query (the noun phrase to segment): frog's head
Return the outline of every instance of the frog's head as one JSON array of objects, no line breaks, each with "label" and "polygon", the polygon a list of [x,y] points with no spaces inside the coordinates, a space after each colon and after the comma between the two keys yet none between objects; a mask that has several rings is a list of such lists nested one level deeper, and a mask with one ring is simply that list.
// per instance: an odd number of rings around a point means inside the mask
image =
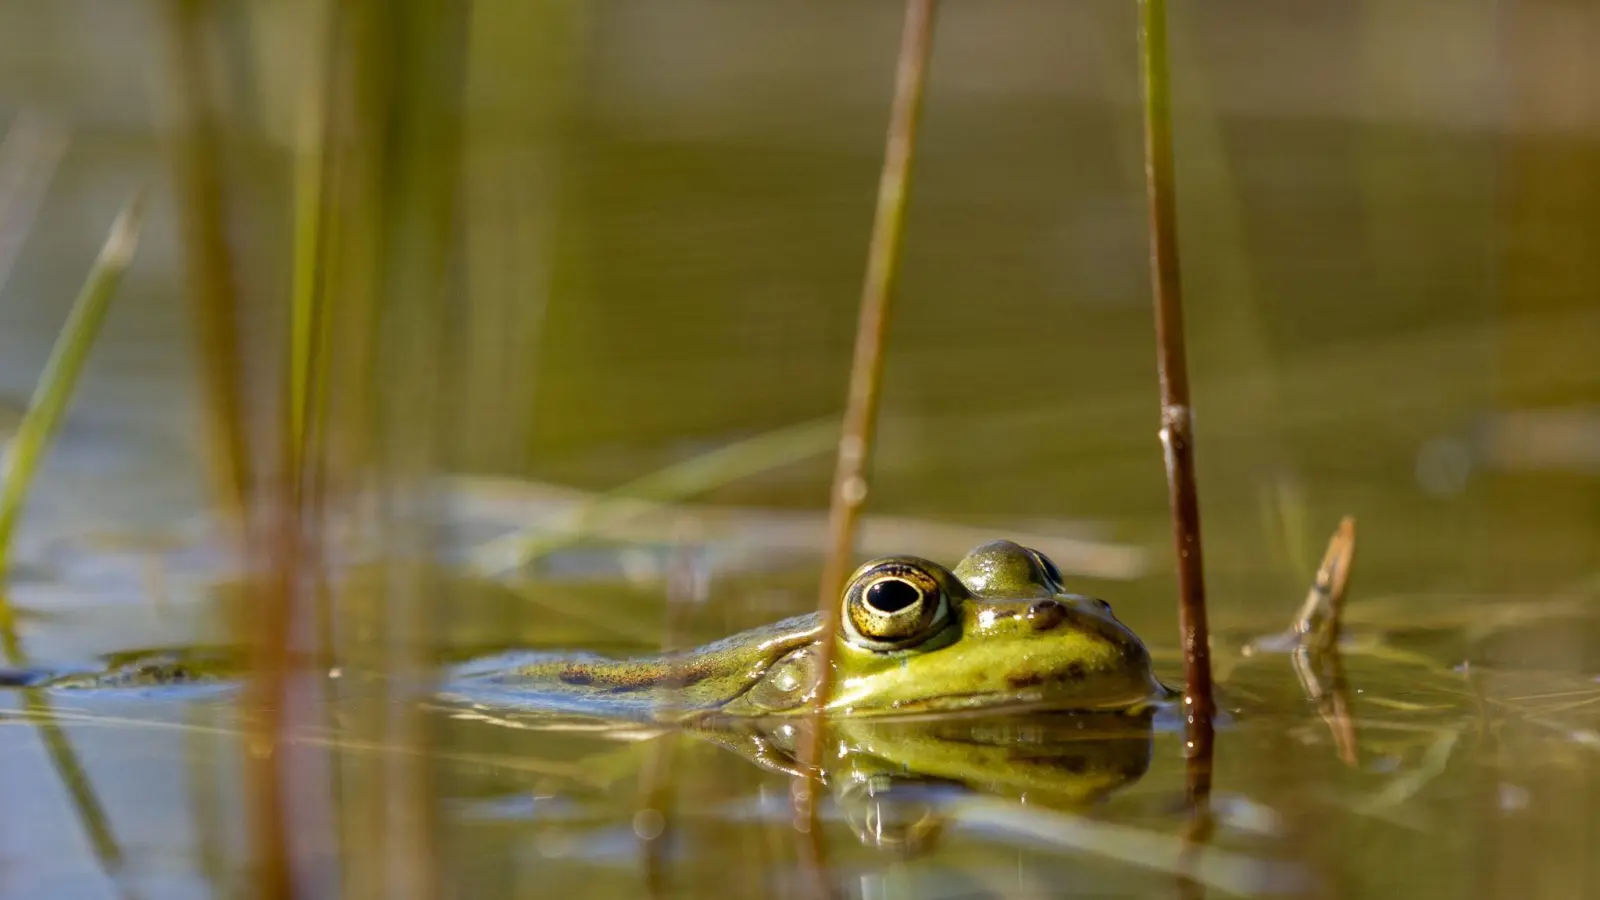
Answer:
[{"label": "frog's head", "polygon": [[1149,653],[1137,636],[1115,618],[1105,601],[1066,592],[1058,568],[1039,552],[1009,541],[996,541],[976,548],[952,570],[917,557],[899,556],[871,560],[855,572],[843,593],[835,688],[830,708],[866,713],[970,708],[1015,701],[1043,701],[1081,709],[1119,708],[1137,704],[1162,691],[1152,673]]}]

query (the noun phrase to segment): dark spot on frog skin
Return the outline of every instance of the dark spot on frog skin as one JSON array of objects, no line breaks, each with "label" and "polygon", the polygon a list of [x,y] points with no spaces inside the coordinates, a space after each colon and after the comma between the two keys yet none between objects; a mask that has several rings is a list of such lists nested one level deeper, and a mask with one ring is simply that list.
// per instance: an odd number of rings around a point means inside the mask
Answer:
[{"label": "dark spot on frog skin", "polygon": [[1046,674],[1032,671],[1011,673],[1006,678],[1007,685],[1012,689],[1017,690],[1040,686],[1050,682],[1059,683],[1081,682],[1087,678],[1087,671],[1081,662],[1074,661],[1060,671]]},{"label": "dark spot on frog skin", "polygon": [[1034,603],[1029,607],[1026,616],[1034,631],[1039,632],[1049,631],[1063,623],[1067,618],[1067,610],[1061,603],[1052,599],[1044,599]]},{"label": "dark spot on frog skin", "polygon": [[1044,676],[1036,672],[1024,672],[1008,675],[1006,680],[1009,687],[1018,690],[1041,685],[1046,681]]},{"label": "dark spot on frog skin", "polygon": [[593,674],[585,670],[576,668],[569,668],[559,673],[559,680],[566,685],[583,686],[591,685],[594,680]]}]

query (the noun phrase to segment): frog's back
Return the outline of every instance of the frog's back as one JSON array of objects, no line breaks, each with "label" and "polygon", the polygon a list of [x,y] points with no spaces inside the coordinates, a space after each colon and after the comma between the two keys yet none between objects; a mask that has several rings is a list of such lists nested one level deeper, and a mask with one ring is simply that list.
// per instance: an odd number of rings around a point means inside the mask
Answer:
[{"label": "frog's back", "polygon": [[819,627],[817,614],[808,614],[743,632],[683,653],[619,659],[586,653],[516,652],[478,659],[455,668],[441,690],[447,699],[479,706],[650,720],[714,711],[745,693],[782,657],[814,641]]}]

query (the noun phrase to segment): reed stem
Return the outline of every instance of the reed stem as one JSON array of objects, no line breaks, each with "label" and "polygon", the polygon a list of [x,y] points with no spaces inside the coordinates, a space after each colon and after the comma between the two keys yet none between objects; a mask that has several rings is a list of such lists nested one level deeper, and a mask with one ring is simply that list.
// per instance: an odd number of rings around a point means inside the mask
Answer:
[{"label": "reed stem", "polygon": [[1164,0],[1139,0],[1139,26],[1143,85],[1146,179],[1162,427],[1160,433],[1164,451],[1178,571],[1180,639],[1183,650],[1186,687],[1184,701],[1191,798],[1199,800],[1209,793],[1214,708],[1205,599],[1200,517],[1194,466],[1194,440],[1183,323],[1181,278],[1176,229],[1166,7]]},{"label": "reed stem", "polygon": [[[818,640],[818,681],[811,729],[803,749],[802,764],[811,771],[820,758],[826,735],[823,711],[832,688],[835,639],[839,626],[839,597],[852,560],[859,517],[867,495],[867,473],[874,437],[892,295],[898,271],[911,171],[935,20],[936,0],[907,0],[906,11],[873,229],[870,240],[847,403],[830,500],[829,548],[819,585],[818,608],[822,622]],[[815,811],[812,779],[802,779],[796,784],[795,799],[799,818],[809,822]]]}]

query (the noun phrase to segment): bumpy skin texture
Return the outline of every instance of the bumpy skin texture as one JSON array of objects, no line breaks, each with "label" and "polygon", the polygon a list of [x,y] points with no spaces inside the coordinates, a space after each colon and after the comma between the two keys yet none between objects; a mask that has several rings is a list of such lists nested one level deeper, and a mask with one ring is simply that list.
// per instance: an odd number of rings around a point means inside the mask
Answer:
[{"label": "bumpy skin texture", "polygon": [[[844,598],[846,618],[861,592],[883,578],[937,586],[943,605],[925,633],[890,649],[848,629],[836,637],[835,684],[827,708],[839,714],[866,715],[973,708],[1033,700],[1072,709],[1123,709],[1142,705],[1167,693],[1152,674],[1149,653],[1136,635],[1117,621],[1104,601],[1065,592],[1054,566],[1036,552],[1007,540],[975,548],[953,571],[914,557],[892,557],[871,561],[856,572]],[[739,634],[682,655],[613,660],[591,655],[524,655],[481,661],[462,671],[447,692],[474,702],[598,715],[662,719],[702,715],[763,716],[792,714],[807,709],[817,680],[812,646],[820,631],[818,617],[810,614]]]}]

